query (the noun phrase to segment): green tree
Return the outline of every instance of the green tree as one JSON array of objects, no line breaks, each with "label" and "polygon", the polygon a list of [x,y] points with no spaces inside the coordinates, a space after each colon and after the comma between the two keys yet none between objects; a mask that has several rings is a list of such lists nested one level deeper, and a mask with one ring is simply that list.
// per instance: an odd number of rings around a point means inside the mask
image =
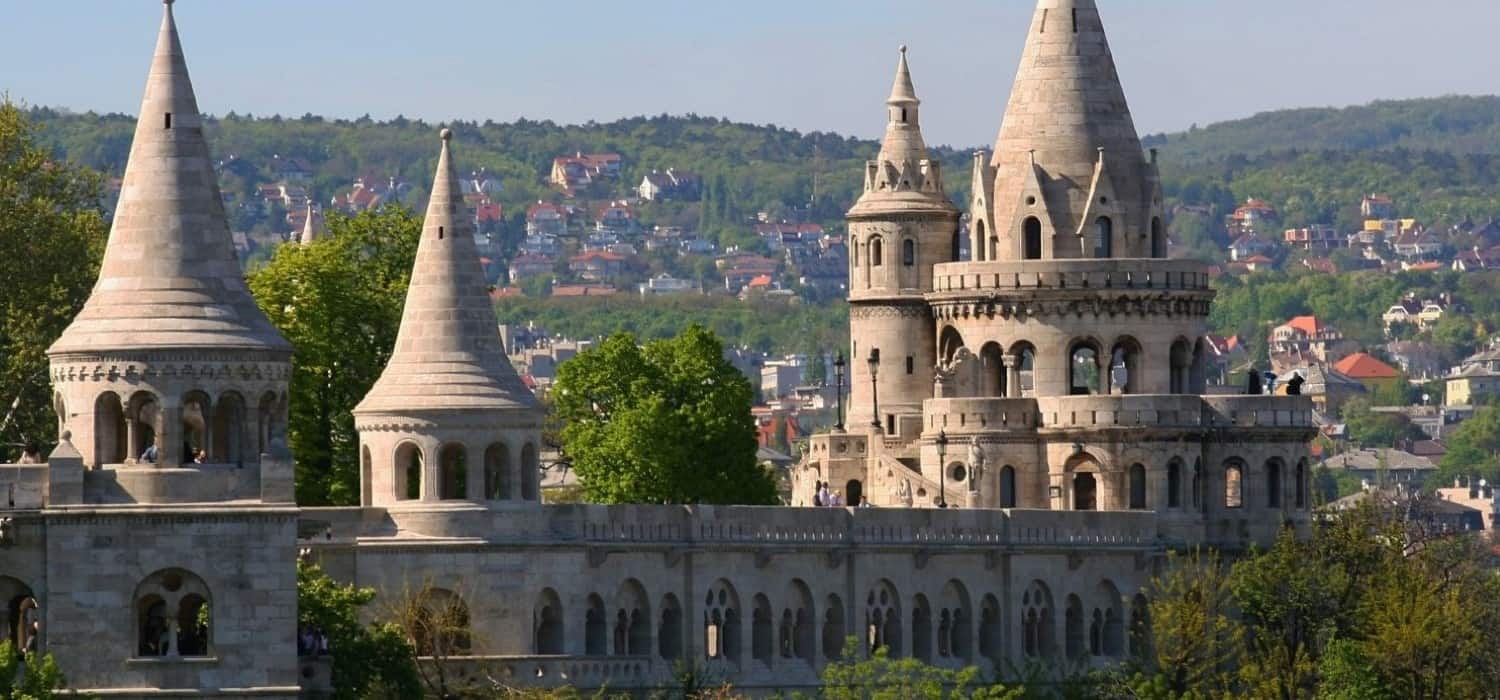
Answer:
[{"label": "green tree", "polygon": [[1024,696],[1023,690],[1000,685],[987,686],[980,682],[978,668],[948,669],[932,666],[912,657],[891,658],[884,646],[866,658],[854,636],[845,641],[841,660],[830,662],[821,674],[821,697],[830,700],[1018,700]]},{"label": "green tree", "polygon": [[1242,626],[1232,619],[1233,598],[1229,567],[1222,563],[1216,553],[1193,550],[1189,554],[1170,554],[1166,573],[1153,580],[1149,597],[1150,647],[1134,686],[1144,689],[1158,688],[1165,692],[1152,697],[1193,698],[1224,697],[1237,689],[1235,673],[1244,657],[1244,634]]},{"label": "green tree", "polygon": [[422,221],[405,209],[386,208],[349,217],[331,215],[326,224],[329,236],[309,245],[281,245],[269,263],[251,276],[248,283],[260,307],[295,347],[288,432],[297,467],[296,488],[298,502],[304,505],[351,505],[358,502],[358,440],[351,411],[382,373],[395,342]]},{"label": "green tree", "polygon": [[640,347],[633,335],[620,333],[560,366],[553,391],[557,414],[563,422],[562,441],[590,501],[601,503],[667,503],[776,504],[774,478],[756,462],[757,435],[751,412],[753,392],[747,379],[724,359],[722,344],[713,333],[693,324],[676,337]]},{"label": "green tree", "polygon": [[1492,482],[1500,481],[1500,425],[1500,406],[1482,406],[1476,410],[1474,416],[1458,425],[1448,437],[1445,446],[1447,450],[1439,462],[1439,472],[1432,481],[1436,485],[1448,485],[1457,477],[1480,477]]},{"label": "green tree", "polygon": [[54,158],[49,150],[38,145],[38,130],[17,105],[5,100],[0,101],[0,260],[7,261],[4,293],[0,295],[0,461],[5,461],[6,445],[19,445],[31,440],[47,444],[55,439],[57,421],[52,404],[45,350],[61,334],[83,305],[96,278],[107,232],[101,212],[102,178],[95,172]]},{"label": "green tree", "polygon": [[375,589],[338,584],[318,566],[299,561],[297,566],[298,582],[298,625],[326,634],[332,656],[332,683],[334,700],[355,700],[374,697],[407,698],[421,696],[421,686],[413,651],[400,627],[389,623],[362,624],[360,610],[374,599]]},{"label": "green tree", "polygon": [[1348,428],[1351,440],[1363,447],[1393,447],[1400,441],[1410,439],[1421,439],[1426,436],[1404,414],[1375,412],[1369,399],[1359,397],[1348,400],[1341,409],[1341,414]]},{"label": "green tree", "polygon": [[1316,685],[1320,634],[1337,628],[1341,612],[1339,594],[1349,586],[1342,567],[1318,561],[1319,549],[1311,542],[1287,528],[1268,551],[1236,563],[1231,572],[1231,589],[1242,620],[1254,632],[1246,636],[1246,681],[1273,698],[1302,698]]},{"label": "green tree", "polygon": [[49,700],[64,695],[65,680],[51,653],[38,657],[34,654],[20,655],[10,640],[2,640],[0,644],[0,700]]}]

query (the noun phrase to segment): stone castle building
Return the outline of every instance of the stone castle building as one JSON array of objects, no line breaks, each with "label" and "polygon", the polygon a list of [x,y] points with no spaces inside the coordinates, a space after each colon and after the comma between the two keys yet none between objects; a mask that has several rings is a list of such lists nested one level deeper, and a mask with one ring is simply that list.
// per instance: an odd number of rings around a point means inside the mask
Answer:
[{"label": "stone castle building", "polygon": [[842,656],[845,638],[940,665],[998,672],[1030,664],[1108,664],[1142,642],[1146,586],[1170,548],[1201,543],[1236,549],[1308,522],[1307,457],[1311,408],[1305,397],[1205,395],[1203,335],[1212,294],[1202,264],[1168,259],[1156,167],[1139,146],[1093,0],[1040,0],[994,154],[976,157],[968,260],[959,260],[959,216],[921,139],[919,101],[902,51],[880,154],[866,168],[864,194],[850,211],[852,380],[848,426],[817,436],[794,474],[795,506],[806,506],[819,482],[844,491],[853,508],[542,505],[537,486],[542,412],[504,358],[455,174],[460,153],[445,130],[397,345],[385,373],[355,411],[361,461],[360,507],[297,508],[286,436],[291,348],[253,304],[238,269],[169,0],[100,277],[83,311],[48,353],[62,440],[43,464],[0,465],[0,597],[10,638],[54,653],[74,686],[105,697],[290,697],[327,683],[327,660],[297,656],[295,562],[299,554],[391,601],[419,588],[465,629],[445,640],[418,639],[420,650],[460,653],[459,665],[520,684],[637,689],[665,685],[683,660],[751,692],[813,686],[823,665]]}]

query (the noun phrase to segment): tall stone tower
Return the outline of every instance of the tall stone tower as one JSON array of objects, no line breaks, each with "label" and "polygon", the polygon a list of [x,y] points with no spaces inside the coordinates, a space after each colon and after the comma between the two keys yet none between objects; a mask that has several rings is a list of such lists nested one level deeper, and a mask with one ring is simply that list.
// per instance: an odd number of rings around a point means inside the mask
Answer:
[{"label": "tall stone tower", "polygon": [[[169,1],[151,65],[130,155],[99,277],[82,311],[48,351],[58,413],[88,466],[138,468],[172,467],[195,462],[192,452],[203,451],[206,464],[257,465],[274,441],[284,439],[291,346],[261,313],[248,291],[235,254],[199,112]],[[147,500],[215,500],[228,494],[187,494],[165,487]]]},{"label": "tall stone tower", "polygon": [[1166,256],[1166,240],[1157,168],[1144,157],[1094,0],[1041,0],[1036,10],[989,168],[976,168],[974,190],[992,193],[987,202],[976,196],[971,245],[975,260],[1025,260],[1075,258],[1142,258]]},{"label": "tall stone tower", "polygon": [[444,128],[438,164],[394,352],[378,381],[353,412],[361,439],[361,503],[407,509],[466,509],[538,501],[538,463],[542,410],[509,363],[502,346],[450,149],[451,132]]},{"label": "tall stone tower", "polygon": [[[851,396],[848,425],[855,427],[878,426],[888,436],[911,438],[920,433],[921,401],[932,393],[932,371],[936,358],[933,323],[923,295],[932,289],[932,265],[957,259],[958,212],[945,194],[940,163],[929,155],[920,132],[920,103],[915,93],[904,47],[902,47],[892,91],[887,101],[887,129],[878,157],[866,164],[863,194],[848,213],[850,262]],[[873,383],[870,359],[877,359]]]}]

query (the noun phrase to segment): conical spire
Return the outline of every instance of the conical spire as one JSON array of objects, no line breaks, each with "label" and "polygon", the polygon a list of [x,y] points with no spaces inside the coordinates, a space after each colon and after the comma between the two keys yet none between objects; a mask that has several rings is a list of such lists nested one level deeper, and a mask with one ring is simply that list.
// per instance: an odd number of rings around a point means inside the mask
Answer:
[{"label": "conical spire", "polygon": [[[1085,200],[1103,154],[1114,191],[1123,199],[1116,208],[1129,229],[1137,227],[1150,198],[1145,185],[1147,166],[1106,36],[1103,23],[1094,0],[1038,0],[991,163],[998,169],[993,201],[996,225],[1019,231],[1019,216],[1043,214],[1051,219],[1050,231],[1071,233],[1082,229],[1081,217],[1092,216]],[[1021,190],[1032,165],[1046,175],[1045,211],[1021,210]],[[1059,257],[1071,256],[1069,244],[1059,247]]]},{"label": "conical spire", "polygon": [[99,277],[86,305],[48,354],[110,350],[233,348],[290,352],[290,346],[259,310],[248,292],[237,260],[170,1],[164,1],[164,14],[129,158]]},{"label": "conical spire", "polygon": [[324,232],[321,215],[314,208],[310,197],[306,206],[306,212],[303,229],[300,234],[299,242],[304,245],[309,244],[322,237]]},{"label": "conical spire", "polygon": [[914,163],[929,157],[920,129],[919,109],[920,101],[916,96],[907,58],[907,46],[899,47],[899,59],[891,94],[887,101],[888,109],[888,125],[878,160],[900,164],[909,161]]},{"label": "conical spire", "polygon": [[355,410],[361,412],[405,412],[428,410],[462,410],[533,409],[537,402],[521,382],[504,353],[473,235],[449,147],[451,132],[444,128],[438,165],[394,352],[380,378]]}]

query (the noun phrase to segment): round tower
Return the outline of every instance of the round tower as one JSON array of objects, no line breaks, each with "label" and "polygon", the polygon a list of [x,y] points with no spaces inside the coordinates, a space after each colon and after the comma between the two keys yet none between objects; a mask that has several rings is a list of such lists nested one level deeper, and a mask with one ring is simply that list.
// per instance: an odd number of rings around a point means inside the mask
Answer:
[{"label": "round tower", "polygon": [[922,400],[931,395],[936,354],[932,320],[923,294],[931,290],[933,265],[957,259],[958,212],[944,192],[940,163],[929,155],[920,132],[920,101],[916,97],[903,45],[887,110],[887,128],[879,155],[867,163],[862,196],[848,213],[850,270],[851,392],[848,425],[878,427],[887,435],[909,439],[919,435]]},{"label": "round tower", "polygon": [[539,455],[543,412],[510,364],[502,346],[458,179],[450,153],[451,132],[444,128],[439,159],[395,348],[380,378],[353,412],[361,438],[361,504],[399,508],[486,506],[539,501]]},{"label": "round tower", "polygon": [[150,477],[149,469],[192,464],[254,466],[285,436],[291,347],[260,311],[248,291],[235,253],[170,1],[166,3],[131,150],[98,280],[79,315],[48,350],[59,420],[89,467],[120,469],[119,479],[140,502],[215,500],[246,497],[226,481],[223,492],[178,492],[165,472]]}]

